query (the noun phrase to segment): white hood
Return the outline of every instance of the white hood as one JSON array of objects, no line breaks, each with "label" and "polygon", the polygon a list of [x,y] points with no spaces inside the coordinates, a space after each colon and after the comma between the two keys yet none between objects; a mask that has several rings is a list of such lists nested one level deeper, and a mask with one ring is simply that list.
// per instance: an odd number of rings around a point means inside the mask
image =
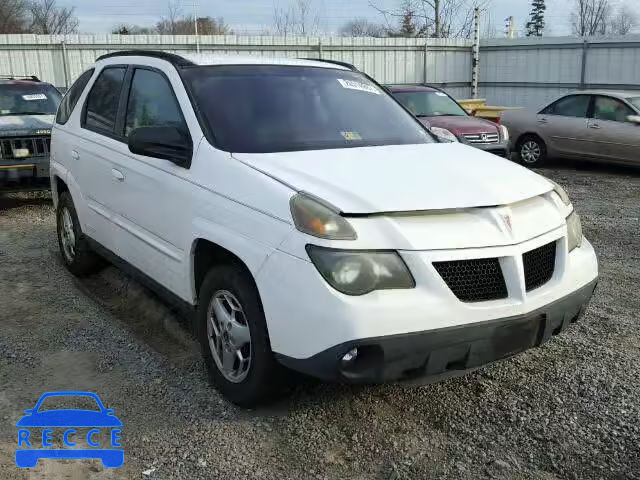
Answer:
[{"label": "white hood", "polygon": [[457,144],[434,144],[355,148],[262,154],[233,153],[235,158],[287,184],[297,191],[305,191],[323,199],[348,214],[470,208],[510,204],[549,192],[554,187],[542,177],[510,161],[468,146]]}]

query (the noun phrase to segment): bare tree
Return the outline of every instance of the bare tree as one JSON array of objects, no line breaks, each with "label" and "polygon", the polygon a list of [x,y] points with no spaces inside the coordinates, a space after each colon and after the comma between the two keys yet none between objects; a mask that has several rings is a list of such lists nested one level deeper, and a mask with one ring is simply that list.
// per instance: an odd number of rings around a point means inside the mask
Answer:
[{"label": "bare tree", "polygon": [[611,18],[610,21],[609,30],[612,35],[621,35],[621,36],[629,34],[638,24],[638,16],[636,12],[626,4],[623,4]]},{"label": "bare tree", "polygon": [[290,34],[299,35],[317,35],[319,28],[320,18],[318,13],[313,7],[313,0],[293,0],[287,8],[274,8],[274,25],[276,32],[280,35],[286,35]]},{"label": "bare tree", "polygon": [[438,38],[455,37],[462,37],[467,38],[473,33],[474,11],[476,7],[484,11],[491,0],[404,0],[398,9],[387,9],[379,7],[376,2],[380,0],[369,0],[370,5],[383,15],[391,28],[392,20],[405,22],[409,11],[417,27],[417,35],[421,36]]},{"label": "bare tree", "polygon": [[570,15],[573,33],[578,36],[585,37],[585,36],[604,35],[607,33],[607,28],[611,14],[611,6],[609,0],[575,0],[575,5],[574,10]]},{"label": "bare tree", "polygon": [[30,16],[31,14],[31,23],[30,32],[38,34],[65,34],[76,33],[78,26],[78,20],[74,13],[74,8],[60,7],[56,5],[56,0],[32,0],[28,5]]},{"label": "bare tree", "polygon": [[357,18],[348,22],[341,27],[340,32],[341,36],[356,37],[384,37],[388,34],[385,26],[380,24],[370,22],[370,21],[364,18]]},{"label": "bare tree", "polygon": [[0,33],[23,33],[28,27],[27,22],[28,6],[25,0],[2,0],[0,3]]}]

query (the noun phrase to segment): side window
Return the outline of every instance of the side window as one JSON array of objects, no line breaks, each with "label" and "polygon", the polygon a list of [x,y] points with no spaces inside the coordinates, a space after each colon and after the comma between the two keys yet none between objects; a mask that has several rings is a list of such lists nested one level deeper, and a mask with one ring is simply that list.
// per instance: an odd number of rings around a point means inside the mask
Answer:
[{"label": "side window", "polygon": [[542,111],[543,114],[564,116],[569,117],[573,117],[586,118],[589,107],[591,97],[588,95],[571,95],[563,98],[557,101]]},{"label": "side window", "polygon": [[124,67],[106,67],[100,74],[94,84],[87,98],[85,124],[86,128],[95,129],[107,133],[114,133],[120,95],[126,70]]},{"label": "side window", "polygon": [[598,96],[595,98],[594,111],[594,119],[622,122],[626,122],[628,116],[635,114],[629,107],[619,100],[610,97]]},{"label": "side window", "polygon": [[93,68],[80,75],[80,76],[69,89],[63,99],[59,107],[56,117],[56,123],[60,124],[64,124],[67,122],[87,84],[95,71]]},{"label": "side window", "polygon": [[174,126],[187,131],[186,123],[171,86],[166,78],[158,72],[140,68],[135,70],[129,95],[125,127],[125,133],[126,137],[134,129],[146,126]]}]

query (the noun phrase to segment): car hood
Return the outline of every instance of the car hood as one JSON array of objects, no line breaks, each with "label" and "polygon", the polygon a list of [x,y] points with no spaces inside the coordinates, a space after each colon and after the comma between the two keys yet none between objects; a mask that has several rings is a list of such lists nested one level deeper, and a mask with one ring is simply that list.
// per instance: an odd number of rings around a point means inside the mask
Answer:
[{"label": "car hood", "polygon": [[23,416],[16,424],[17,427],[118,427],[122,426],[122,422],[114,415],[110,415],[101,412],[85,410],[62,409],[35,413]]},{"label": "car hood", "polygon": [[510,161],[465,145],[452,143],[370,147],[262,154],[233,153],[235,158],[299,191],[305,191],[329,202],[345,213],[359,214],[389,212],[453,209],[502,205],[510,204],[549,192],[553,187],[546,179]]},{"label": "car hood", "polygon": [[54,115],[12,115],[8,116],[0,116],[0,136],[9,136],[32,135],[38,134],[43,135],[50,133],[54,120]]},{"label": "car hood", "polygon": [[480,118],[469,116],[436,116],[432,117],[420,117],[419,119],[426,127],[437,127],[446,129],[458,136],[466,134],[491,133],[497,133],[498,129],[495,123]]}]

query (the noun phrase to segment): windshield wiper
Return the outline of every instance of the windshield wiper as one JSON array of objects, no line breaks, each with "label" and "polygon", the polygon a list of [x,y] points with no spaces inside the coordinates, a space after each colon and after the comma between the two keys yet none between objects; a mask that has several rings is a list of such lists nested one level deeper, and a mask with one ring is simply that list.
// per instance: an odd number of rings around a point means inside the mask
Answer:
[{"label": "windshield wiper", "polygon": [[47,112],[36,112],[29,111],[25,112],[19,112],[13,113],[10,115],[53,115],[53,113]]}]

